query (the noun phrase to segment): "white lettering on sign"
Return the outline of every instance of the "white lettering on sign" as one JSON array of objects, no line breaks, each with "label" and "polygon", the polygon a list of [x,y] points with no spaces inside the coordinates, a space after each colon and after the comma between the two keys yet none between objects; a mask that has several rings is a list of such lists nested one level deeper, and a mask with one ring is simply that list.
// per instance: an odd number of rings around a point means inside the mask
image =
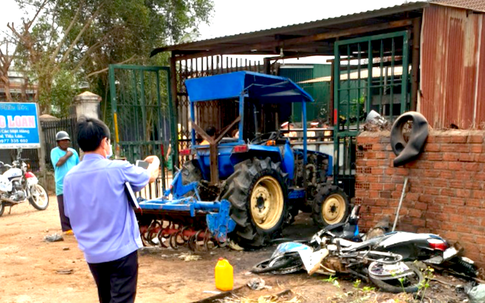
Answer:
[{"label": "white lettering on sign", "polygon": [[34,128],[36,127],[35,122],[35,116],[7,116],[8,123],[8,127],[11,128]]},{"label": "white lettering on sign", "polygon": [[5,116],[0,116],[0,128],[6,128],[7,124],[6,125],[6,120]]}]

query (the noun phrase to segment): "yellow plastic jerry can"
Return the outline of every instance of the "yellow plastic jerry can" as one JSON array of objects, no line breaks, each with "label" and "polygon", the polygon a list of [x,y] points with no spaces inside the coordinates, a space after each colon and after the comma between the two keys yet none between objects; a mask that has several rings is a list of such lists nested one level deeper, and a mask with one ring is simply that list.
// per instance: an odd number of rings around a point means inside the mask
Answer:
[{"label": "yellow plastic jerry can", "polygon": [[223,291],[228,291],[233,289],[234,282],[233,273],[233,268],[231,264],[227,260],[223,258],[219,258],[219,259],[215,267],[215,280],[216,288]]}]

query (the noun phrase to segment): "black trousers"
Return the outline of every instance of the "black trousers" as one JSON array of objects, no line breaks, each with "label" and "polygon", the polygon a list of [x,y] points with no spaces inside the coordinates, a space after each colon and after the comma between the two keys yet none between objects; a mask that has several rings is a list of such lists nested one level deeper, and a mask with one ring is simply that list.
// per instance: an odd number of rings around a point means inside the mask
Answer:
[{"label": "black trousers", "polygon": [[135,301],[137,284],[138,268],[138,255],[136,250],[134,252],[124,257],[114,261],[99,263],[88,263],[89,267],[97,285],[98,291],[98,295],[100,303],[126,303]]},{"label": "black trousers", "polygon": [[61,228],[63,232],[67,231],[72,229],[71,226],[69,218],[65,216],[64,209],[63,195],[61,194],[62,195],[57,195],[57,199],[59,212],[61,225]]}]

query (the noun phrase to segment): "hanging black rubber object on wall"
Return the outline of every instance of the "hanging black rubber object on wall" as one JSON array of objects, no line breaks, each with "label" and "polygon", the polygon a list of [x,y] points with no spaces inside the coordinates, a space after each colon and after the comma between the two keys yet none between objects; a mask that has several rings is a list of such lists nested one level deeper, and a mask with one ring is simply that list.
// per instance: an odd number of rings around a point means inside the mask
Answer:
[{"label": "hanging black rubber object on wall", "polygon": [[[415,159],[422,151],[428,135],[428,122],[424,116],[417,112],[410,111],[403,114],[397,118],[392,127],[391,132],[391,144],[393,151],[397,156],[394,160],[394,167],[401,166]],[[408,121],[412,121],[412,129],[408,139],[404,139],[403,129]]]}]

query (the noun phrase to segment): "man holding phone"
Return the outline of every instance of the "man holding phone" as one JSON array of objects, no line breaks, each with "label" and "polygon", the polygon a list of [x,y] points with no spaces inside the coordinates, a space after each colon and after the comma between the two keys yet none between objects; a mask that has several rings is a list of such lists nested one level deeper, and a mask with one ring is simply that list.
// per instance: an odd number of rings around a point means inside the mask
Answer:
[{"label": "man holding phone", "polygon": [[63,181],[66,174],[75,166],[80,162],[78,154],[74,149],[69,147],[71,140],[68,133],[65,131],[59,131],[56,135],[56,139],[58,146],[52,149],[50,156],[52,164],[54,168],[55,175],[56,191],[58,206],[60,216],[61,228],[64,233],[68,235],[73,234],[69,220],[64,213],[63,190]]},{"label": "man holding phone", "polygon": [[82,162],[71,170],[64,179],[64,192],[65,214],[69,219],[80,248],[84,253],[87,262],[98,288],[98,295],[100,302],[134,302],[136,293],[138,270],[138,259],[137,250],[142,247],[138,224],[134,212],[129,203],[125,191],[125,182],[129,183],[134,191],[138,191],[157,178],[159,173],[160,159],[155,156],[150,156],[143,160],[149,163],[147,169],[135,166],[125,161],[107,160],[112,154],[109,129],[102,121],[92,118],[81,117],[78,121],[77,128],[77,136],[78,144],[85,154]]}]

